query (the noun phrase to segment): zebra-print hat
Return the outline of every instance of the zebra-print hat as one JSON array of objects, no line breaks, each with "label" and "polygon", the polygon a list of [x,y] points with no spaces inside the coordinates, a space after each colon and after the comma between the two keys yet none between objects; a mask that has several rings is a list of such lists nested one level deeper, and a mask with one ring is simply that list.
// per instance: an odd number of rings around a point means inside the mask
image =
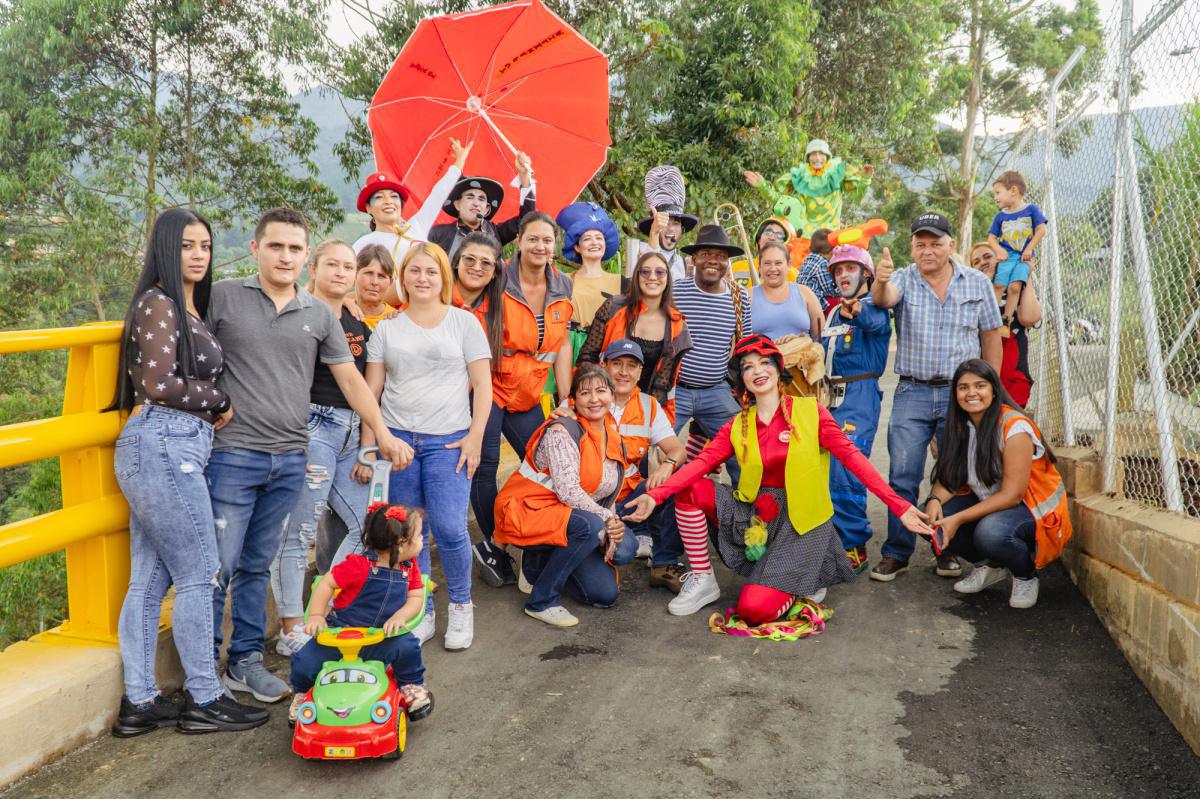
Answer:
[{"label": "zebra-print hat", "polygon": [[[698,224],[699,218],[683,212],[686,195],[683,176],[678,168],[672,165],[659,165],[647,171],[644,183],[646,200],[649,208],[654,212],[664,211],[669,212],[671,218],[680,220],[684,232],[690,231]],[[653,219],[652,215],[638,221],[638,228],[644,235],[648,235]]]}]

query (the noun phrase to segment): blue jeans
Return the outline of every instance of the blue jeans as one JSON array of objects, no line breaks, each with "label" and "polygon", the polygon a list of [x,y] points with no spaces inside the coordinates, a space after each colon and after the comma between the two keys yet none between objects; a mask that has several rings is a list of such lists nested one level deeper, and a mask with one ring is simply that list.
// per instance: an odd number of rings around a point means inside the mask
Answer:
[{"label": "blue jeans", "polygon": [[[993,561],[1009,569],[1013,576],[1019,579],[1029,579],[1035,575],[1036,520],[1022,501],[1013,507],[991,513],[975,521],[962,525],[946,549],[950,554],[959,555],[976,564]],[[977,504],[980,500],[972,493],[953,497],[943,506],[944,515],[951,515]]]},{"label": "blue jeans", "polygon": [[192,414],[147,404],[138,415],[130,417],[116,443],[114,465],[117,481],[130,507],[130,581],[119,619],[119,642],[124,668],[125,693],[131,702],[142,705],[160,694],[155,677],[156,652],[162,600],[171,584],[176,588],[171,631],[185,674],[184,686],[197,704],[208,704],[222,693],[209,646],[213,636],[212,589],[218,561],[208,489],[204,480],[204,468],[210,457],[213,427]]},{"label": "blue jeans", "polygon": [[[435,540],[444,573],[450,603],[461,604],[471,603],[471,544],[467,526],[467,509],[472,485],[465,466],[456,474],[455,469],[461,453],[460,449],[448,449],[446,445],[461,440],[469,432],[465,430],[445,435],[428,435],[392,429],[393,434],[410,445],[414,451],[413,462],[405,469],[391,474],[389,486],[389,501],[423,509],[425,514],[423,527],[424,545],[418,558],[418,565],[423,575],[429,575],[431,568],[430,541]],[[426,605],[426,612],[434,610],[432,594]]]},{"label": "blue jeans", "polygon": [[[424,684],[424,673],[420,643],[413,633],[385,638],[382,642],[363,648],[360,654],[361,660],[375,660],[391,666],[396,683],[401,686],[411,684]],[[302,649],[291,657],[291,681],[292,689],[298,694],[303,694],[311,689],[322,666],[327,662],[342,659],[338,649],[318,644],[315,638],[306,643]],[[332,618],[329,624],[335,624]]]},{"label": "blue jeans", "polygon": [[[675,515],[675,507],[674,496],[658,504],[647,519],[638,523],[626,523],[631,535],[627,535],[625,539],[634,538],[638,535],[649,535],[653,543],[652,566],[671,565],[679,562],[683,554],[683,547]],[[625,499],[617,504],[616,509],[618,517],[624,517],[629,511],[629,504],[646,491],[646,483],[644,479]],[[624,539],[618,550],[626,543]]]},{"label": "blue jeans", "polygon": [[314,543],[319,525],[327,510],[332,510],[345,524],[347,536],[353,540],[360,539],[368,495],[368,486],[355,480],[352,475],[359,447],[359,418],[352,410],[310,404],[308,424],[309,445],[307,470],[304,479],[305,488],[291,512],[278,555],[271,567],[271,585],[279,616],[283,618],[299,618],[304,614],[303,598],[308,560],[308,548]]},{"label": "blue jeans", "polygon": [[213,626],[214,659],[218,659],[222,641],[221,624],[227,591],[232,594],[232,633],[228,651],[229,662],[237,662],[252,653],[265,651],[266,602],[270,567],[279,551],[288,517],[302,489],[307,457],[305,451],[297,449],[275,454],[239,448],[221,448],[213,451],[206,473],[212,506],[220,566],[217,585],[213,592]]},{"label": "blue jeans", "polygon": [[[723,381],[715,386],[706,388],[687,388],[682,385],[676,386],[675,409],[676,413],[674,429],[677,435],[690,418],[694,423],[692,429],[710,439],[716,436],[717,432],[738,413],[741,409],[728,383]],[[740,474],[735,458],[731,457],[726,462],[726,468],[734,485],[736,485]]]},{"label": "blue jeans", "polygon": [[470,495],[470,504],[484,540],[491,543],[495,527],[495,504],[498,492],[496,478],[499,462],[501,433],[515,451],[519,459],[524,459],[527,442],[540,425],[546,421],[540,405],[523,412],[511,412],[493,404],[484,433],[481,450],[481,459],[471,484]]},{"label": "blue jeans", "polygon": [[627,564],[636,557],[637,539],[628,530],[614,553],[611,564],[604,561],[604,549],[600,546],[600,534],[604,527],[603,520],[595,514],[572,508],[566,529],[567,541],[565,546],[537,546],[524,548],[521,570],[533,587],[525,608],[536,612],[561,603],[561,593],[565,586],[580,603],[606,608],[616,603],[618,595],[617,571],[614,567]]},{"label": "blue jeans", "polygon": [[[891,413],[888,423],[889,482],[893,490],[903,499],[916,504],[921,483],[924,477],[927,450],[930,442],[935,436],[941,438],[951,391],[950,387],[933,387],[902,380],[895,389]],[[907,563],[915,550],[915,538],[894,515],[889,514],[887,539],[882,549],[882,555]]]}]

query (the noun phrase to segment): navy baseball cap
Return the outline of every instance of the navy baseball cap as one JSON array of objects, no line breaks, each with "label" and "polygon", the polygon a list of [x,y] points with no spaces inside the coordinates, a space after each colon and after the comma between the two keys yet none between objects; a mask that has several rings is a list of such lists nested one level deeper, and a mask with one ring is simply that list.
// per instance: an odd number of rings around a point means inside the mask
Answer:
[{"label": "navy baseball cap", "polygon": [[634,358],[640,363],[644,365],[644,355],[640,346],[632,340],[623,338],[613,341],[606,349],[603,355],[604,361],[608,361],[618,357],[622,357],[626,356]]},{"label": "navy baseball cap", "polygon": [[925,212],[918,216],[911,224],[911,230],[913,234],[924,232],[933,233],[939,236],[953,236],[951,225],[946,217],[936,212]]}]

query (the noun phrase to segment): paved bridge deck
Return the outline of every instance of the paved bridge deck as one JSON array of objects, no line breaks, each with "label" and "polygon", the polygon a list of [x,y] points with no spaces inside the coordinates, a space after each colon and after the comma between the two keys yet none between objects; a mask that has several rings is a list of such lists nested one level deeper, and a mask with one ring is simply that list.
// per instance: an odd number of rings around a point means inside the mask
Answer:
[{"label": "paved bridge deck", "polygon": [[[411,727],[408,750],[400,762],[307,763],[291,755],[285,703],[278,704],[271,723],[250,733],[188,737],[166,730],[131,740],[101,739],[12,787],[3,797],[223,797],[596,797],[888,797],[1085,797],[1091,799],[1200,797],[1200,763],[1151,698],[1059,566],[1045,572],[1038,607],[1021,613],[1007,608],[1005,586],[971,597],[956,596],[919,553],[912,571],[888,585],[862,579],[829,593],[836,613],[824,635],[798,642],[755,642],[710,634],[701,615],[680,619],[665,614],[666,592],[647,588],[643,565],[623,569],[621,601],[613,611],[578,609],[582,624],[564,632],[523,617],[516,589],[493,590],[477,582],[476,641],[467,653],[446,653],[435,637],[426,660],[436,713]],[[874,462],[886,470],[885,439],[881,433]],[[727,601],[733,596],[734,579],[721,575]],[[873,501],[877,529],[882,529],[882,509]],[[271,666],[285,672],[286,662],[272,656]]]}]

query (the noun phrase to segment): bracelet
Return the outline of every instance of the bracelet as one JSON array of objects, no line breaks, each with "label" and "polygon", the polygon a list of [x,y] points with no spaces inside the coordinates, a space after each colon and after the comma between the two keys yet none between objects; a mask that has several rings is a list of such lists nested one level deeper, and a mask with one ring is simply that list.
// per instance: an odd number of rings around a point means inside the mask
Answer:
[{"label": "bracelet", "polygon": [[922,507],[926,506],[931,501],[938,501],[940,505],[944,505],[943,501],[939,498],[931,494],[923,503]]},{"label": "bracelet", "polygon": [[664,457],[662,460],[673,465],[674,466],[678,466],[678,461],[675,459],[667,457]]}]

